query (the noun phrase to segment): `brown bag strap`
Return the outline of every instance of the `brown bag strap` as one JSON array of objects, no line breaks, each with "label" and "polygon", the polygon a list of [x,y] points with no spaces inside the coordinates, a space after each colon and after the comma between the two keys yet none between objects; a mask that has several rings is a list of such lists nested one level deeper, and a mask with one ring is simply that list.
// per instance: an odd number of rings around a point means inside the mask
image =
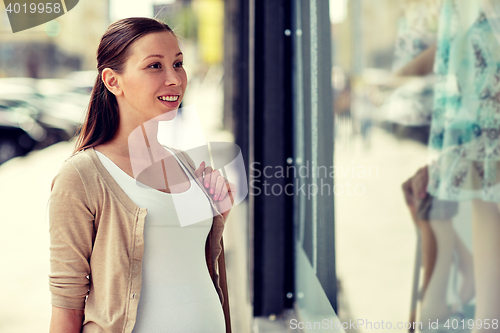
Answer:
[{"label": "brown bag strap", "polygon": [[230,318],[229,299],[228,292],[226,275],[225,258],[224,251],[223,238],[221,238],[221,244],[222,250],[219,256],[218,261],[220,284],[224,299],[223,306],[223,310],[225,315],[226,329],[226,333],[231,333],[231,322]]}]

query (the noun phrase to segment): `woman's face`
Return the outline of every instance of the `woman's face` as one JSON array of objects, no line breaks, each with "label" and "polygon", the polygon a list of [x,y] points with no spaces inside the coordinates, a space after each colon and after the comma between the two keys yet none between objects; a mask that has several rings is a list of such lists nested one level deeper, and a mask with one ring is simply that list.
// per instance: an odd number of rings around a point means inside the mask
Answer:
[{"label": "woman's face", "polygon": [[126,60],[124,71],[118,77],[118,83],[122,92],[121,96],[117,96],[120,112],[126,112],[136,121],[142,123],[157,116],[157,120],[170,120],[174,118],[184,95],[187,83],[187,76],[183,66],[183,56],[179,48],[178,42],[175,36],[169,32],[158,32],[148,34],[134,42],[131,46],[131,56]]}]

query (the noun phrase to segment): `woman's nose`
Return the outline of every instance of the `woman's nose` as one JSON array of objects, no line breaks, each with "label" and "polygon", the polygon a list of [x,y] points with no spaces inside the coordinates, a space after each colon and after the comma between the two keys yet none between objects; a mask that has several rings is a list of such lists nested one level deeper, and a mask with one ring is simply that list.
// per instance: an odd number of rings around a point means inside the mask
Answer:
[{"label": "woman's nose", "polygon": [[180,76],[174,68],[169,68],[171,69],[167,70],[165,82],[165,85],[181,85],[182,81]]}]

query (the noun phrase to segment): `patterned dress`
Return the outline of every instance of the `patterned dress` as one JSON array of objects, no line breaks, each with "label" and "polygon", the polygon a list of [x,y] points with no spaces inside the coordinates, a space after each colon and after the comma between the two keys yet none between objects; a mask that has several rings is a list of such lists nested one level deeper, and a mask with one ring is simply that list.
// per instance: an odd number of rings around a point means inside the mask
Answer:
[{"label": "patterned dress", "polygon": [[394,61],[392,70],[396,71],[411,61],[423,51],[436,42],[436,35],[437,33],[439,13],[442,2],[441,0],[406,0],[401,3],[402,7],[402,11],[401,16],[398,21],[398,32],[395,47]]},{"label": "patterned dress", "polygon": [[430,178],[428,192],[441,199],[458,201],[478,198],[487,201],[500,202],[500,176],[498,172],[500,157],[500,44],[485,13],[482,9],[479,1],[444,0],[439,21],[438,44],[434,70],[438,78],[435,86],[434,101],[429,147],[439,154],[438,161],[430,164]]},{"label": "patterned dress", "polygon": [[[398,32],[395,47],[394,59],[392,68],[394,72],[405,66],[437,41],[437,33],[439,13],[442,2],[441,0],[406,0],[401,2],[402,12],[398,22]],[[380,111],[384,114],[385,120],[407,126],[430,126],[434,99],[433,92],[435,79],[433,74],[420,78],[416,78],[394,91],[385,102]]]}]

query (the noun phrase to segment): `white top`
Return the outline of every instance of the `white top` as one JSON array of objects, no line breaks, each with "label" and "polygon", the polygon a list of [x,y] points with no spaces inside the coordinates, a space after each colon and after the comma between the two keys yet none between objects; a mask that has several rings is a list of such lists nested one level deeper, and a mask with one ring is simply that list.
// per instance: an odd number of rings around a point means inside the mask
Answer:
[{"label": "white top", "polygon": [[100,152],[96,151],[101,162],[132,201],[140,207],[147,208],[144,231],[144,256],[142,262],[142,277],[141,296],[138,306],[136,322],[133,333],[144,333],[166,332],[173,333],[225,333],[225,322],[222,306],[208,270],[205,257],[205,243],[213,221],[213,214],[208,198],[176,157],[177,161],[190,179],[191,185],[186,192],[172,194],[159,191],[136,181]]}]

